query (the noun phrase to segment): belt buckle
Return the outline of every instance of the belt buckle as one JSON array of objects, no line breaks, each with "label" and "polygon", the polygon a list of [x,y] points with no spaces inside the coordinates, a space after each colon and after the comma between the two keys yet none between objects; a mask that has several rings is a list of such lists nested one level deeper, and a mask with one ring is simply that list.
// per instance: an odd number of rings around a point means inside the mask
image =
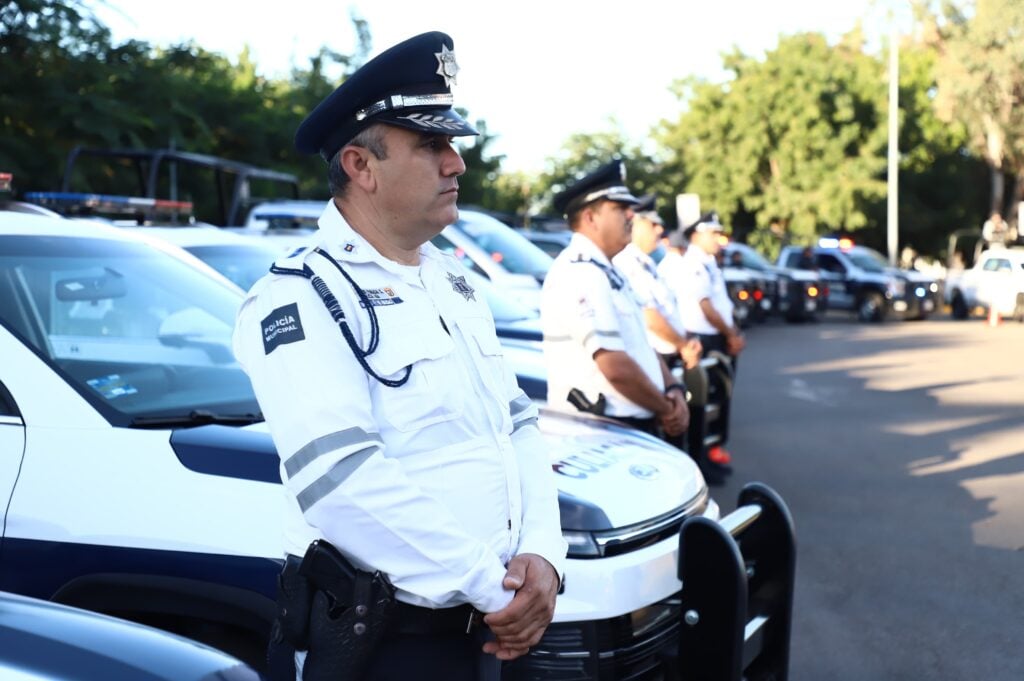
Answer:
[{"label": "belt buckle", "polygon": [[479,626],[482,618],[482,613],[474,608],[471,608],[469,616],[467,620],[465,632],[466,634],[470,634],[475,627]]}]

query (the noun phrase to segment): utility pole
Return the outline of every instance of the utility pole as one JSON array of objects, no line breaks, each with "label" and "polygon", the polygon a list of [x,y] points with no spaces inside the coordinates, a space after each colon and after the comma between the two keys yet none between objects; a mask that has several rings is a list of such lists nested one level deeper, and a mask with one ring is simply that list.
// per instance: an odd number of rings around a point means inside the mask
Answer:
[{"label": "utility pole", "polygon": [[888,99],[888,159],[887,182],[887,242],[890,265],[897,265],[898,253],[898,171],[899,154],[898,145],[899,123],[898,119],[899,109],[898,97],[899,75],[899,37],[893,13],[890,12],[889,94]]}]

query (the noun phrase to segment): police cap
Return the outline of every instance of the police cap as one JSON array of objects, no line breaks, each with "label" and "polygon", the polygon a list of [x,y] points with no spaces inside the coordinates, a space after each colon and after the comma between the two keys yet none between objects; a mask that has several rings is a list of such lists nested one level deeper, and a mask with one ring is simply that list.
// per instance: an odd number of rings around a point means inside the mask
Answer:
[{"label": "police cap", "polygon": [[725,230],[719,220],[717,213],[713,212],[709,212],[702,215],[698,221],[690,225],[683,230],[684,236],[688,239],[696,232],[716,232],[720,233]]},{"label": "police cap", "polygon": [[411,38],[388,49],[366,63],[321,102],[300,125],[295,135],[295,148],[302,153],[319,153],[328,162],[332,156],[361,131],[375,123],[384,123],[423,132],[452,136],[476,135],[477,131],[452,108],[451,84],[455,83],[458,71],[452,38],[442,32],[429,32]]},{"label": "police cap", "polygon": [[676,248],[688,248],[688,241],[682,229],[675,229],[668,233],[667,237],[669,245]]},{"label": "police cap", "polygon": [[637,199],[625,185],[626,179],[625,166],[621,160],[615,160],[605,165],[571,185],[554,197],[553,201],[555,209],[561,214],[568,216],[586,205],[599,200],[607,200],[632,206],[637,203]]},{"label": "police cap", "polygon": [[638,216],[658,225],[664,225],[664,221],[656,211],[656,203],[657,197],[653,194],[648,194],[638,198],[636,203],[633,208],[634,213]]}]

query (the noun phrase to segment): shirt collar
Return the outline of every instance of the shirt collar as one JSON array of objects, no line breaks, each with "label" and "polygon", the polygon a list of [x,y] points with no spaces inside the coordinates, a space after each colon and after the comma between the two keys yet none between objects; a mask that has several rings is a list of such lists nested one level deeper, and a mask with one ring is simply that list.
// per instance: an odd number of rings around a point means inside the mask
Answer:
[{"label": "shirt collar", "polygon": [[633,258],[647,268],[653,268],[655,264],[652,258],[633,243],[629,243],[622,252]]},{"label": "shirt collar", "polygon": [[593,260],[611,268],[612,264],[605,254],[598,248],[596,244],[587,237],[575,231],[572,236],[570,241],[569,248],[571,253],[585,260]]},{"label": "shirt collar", "polygon": [[[381,255],[366,239],[353,229],[338,209],[333,200],[329,199],[318,221],[319,231],[319,245],[338,261],[353,263],[374,263],[387,270],[403,277],[409,277],[409,269]],[[424,260],[436,260],[439,253],[433,245],[428,242],[420,246],[419,251],[422,266]]]},{"label": "shirt collar", "polygon": [[686,250],[684,257],[688,256],[696,259],[703,264],[717,264],[717,262],[714,255],[710,254],[695,246],[692,246]]}]

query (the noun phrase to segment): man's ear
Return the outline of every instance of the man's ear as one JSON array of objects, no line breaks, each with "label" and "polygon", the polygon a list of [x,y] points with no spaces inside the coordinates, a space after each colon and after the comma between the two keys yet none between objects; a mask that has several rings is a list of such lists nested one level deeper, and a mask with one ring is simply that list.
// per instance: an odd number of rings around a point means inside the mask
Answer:
[{"label": "man's ear", "polygon": [[376,185],[376,180],[370,160],[373,156],[369,150],[363,147],[351,145],[343,148],[340,155],[339,161],[342,171],[348,175],[351,182],[366,192],[373,191]]}]

